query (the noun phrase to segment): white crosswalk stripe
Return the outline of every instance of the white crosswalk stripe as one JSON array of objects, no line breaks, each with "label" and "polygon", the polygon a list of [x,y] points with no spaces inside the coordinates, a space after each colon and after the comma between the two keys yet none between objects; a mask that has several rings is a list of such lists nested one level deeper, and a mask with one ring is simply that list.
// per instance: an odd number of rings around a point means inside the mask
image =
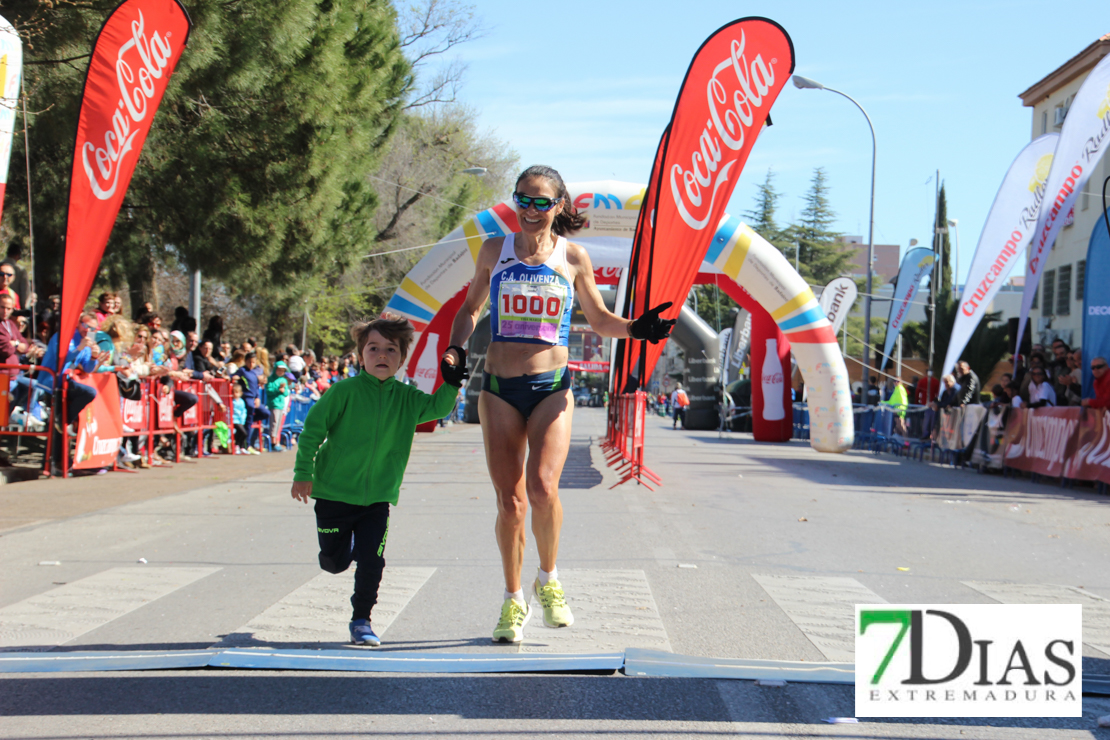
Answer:
[{"label": "white crosswalk stripe", "polygon": [[815,646],[832,662],[854,662],[855,604],[879,604],[887,602],[853,578],[782,576],[752,574],[754,578]]},{"label": "white crosswalk stripe", "polygon": [[[280,600],[223,640],[216,646],[318,647],[324,643],[350,643],[347,627],[350,616],[350,599],[354,584],[354,567],[338,575],[323,573],[315,577]],[[421,567],[386,567],[372,616],[374,632],[381,638],[416,593],[428,580],[437,569]]]},{"label": "white crosswalk stripe", "polygon": [[533,595],[530,605],[535,611],[525,631],[525,638],[519,650],[527,653],[616,652],[633,647],[672,651],[668,636],[643,570],[621,570],[559,569],[559,579],[566,591],[567,600],[574,616],[574,623],[570,628],[545,628],[542,617],[542,607]]},{"label": "white crosswalk stripe", "polygon": [[994,600],[1004,604],[1082,604],[1082,625],[1085,644],[1110,656],[1110,601],[1080,588],[1049,584],[1022,584],[976,581],[964,581],[965,585]]},{"label": "white crosswalk stripe", "polygon": [[37,595],[0,609],[0,650],[49,650],[106,624],[153,601],[220,570],[214,567],[120,567],[110,569]]}]

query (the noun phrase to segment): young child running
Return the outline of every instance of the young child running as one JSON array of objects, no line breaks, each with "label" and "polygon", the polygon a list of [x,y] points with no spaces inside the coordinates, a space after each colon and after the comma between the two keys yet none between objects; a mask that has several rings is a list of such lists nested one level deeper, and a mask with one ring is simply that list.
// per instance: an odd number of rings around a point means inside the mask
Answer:
[{"label": "young child running", "polygon": [[371,611],[376,602],[385,562],[383,555],[387,538],[390,504],[396,505],[402,479],[409,457],[417,424],[444,417],[454,406],[459,388],[467,375],[464,350],[454,347],[464,359],[456,367],[443,362],[440,370],[445,381],[431,396],[394,378],[406,357],[415,331],[406,319],[383,313],[378,319],[356,323],[351,329],[363,370],[356,376],[334,383],[308,413],[299,441],[294,469],[293,498],[308,503],[309,498],[315,499],[320,567],[329,573],[342,573],[353,561],[357,562],[349,628],[353,644],[375,646],[381,643],[371,626]]}]

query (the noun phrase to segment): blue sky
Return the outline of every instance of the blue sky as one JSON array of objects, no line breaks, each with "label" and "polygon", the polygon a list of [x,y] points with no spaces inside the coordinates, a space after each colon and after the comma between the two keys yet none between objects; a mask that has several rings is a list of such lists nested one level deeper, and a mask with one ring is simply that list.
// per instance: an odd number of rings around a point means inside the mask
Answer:
[{"label": "blue sky", "polygon": [[[934,172],[939,169],[947,190],[949,218],[959,219],[960,271],[966,273],[986,215],[1009,164],[1031,137],[1031,113],[1016,96],[1110,29],[1105,3],[1073,0],[1054,6],[1039,2],[832,3],[828,2],[658,2],[542,3],[483,0],[476,7],[490,33],[482,39],[459,48],[458,58],[470,65],[460,98],[478,114],[479,123],[518,152],[523,167],[538,162],[556,167],[567,181],[609,179],[646,183],[655,149],[691,58],[703,40],[721,25],[743,16],[764,16],[781,23],[794,41],[796,72],[853,96],[870,114],[878,141],[875,242],[907,245],[911,237],[927,243],[934,210]],[[736,215],[752,207],[755,187],[772,168],[781,193],[780,221],[789,221],[799,210],[815,166],[826,168],[839,231],[866,236],[870,178],[870,138],[864,118],[848,100],[826,91],[798,90],[788,83],[772,110],[773,125],[757,141],[728,207]]]}]

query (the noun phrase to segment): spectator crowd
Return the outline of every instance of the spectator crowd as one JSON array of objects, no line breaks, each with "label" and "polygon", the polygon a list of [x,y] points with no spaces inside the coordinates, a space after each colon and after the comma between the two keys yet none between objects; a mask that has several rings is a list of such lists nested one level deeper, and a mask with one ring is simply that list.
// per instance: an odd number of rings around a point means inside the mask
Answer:
[{"label": "spectator crowd", "polygon": [[[177,307],[172,324],[167,328],[149,303],[139,307],[132,319],[121,314],[122,300],[117,292],[100,293],[96,306],[82,311],[76,331],[68,338],[62,370],[80,370],[65,375],[67,403],[65,420],[56,419],[54,467],[60,457],[63,423],[72,437],[81,410],[94,400],[97,391],[87,381],[88,374],[113,373],[118,383],[121,401],[142,399],[141,381],[153,379],[156,394],[172,397],[175,425],[180,432],[182,416],[199,401],[193,384],[183,389],[183,381],[231,380],[233,434],[239,454],[256,454],[261,446],[255,422],[263,422],[271,437],[270,450],[282,452],[281,435],[283,420],[293,402],[316,401],[336,381],[359,374],[360,367],[355,353],[325,358],[291,344],[272,354],[252,336],[233,343],[225,334],[221,316],[211,316],[203,333],[185,308]],[[51,296],[34,314],[36,325],[31,329],[32,312],[19,307],[37,304],[34,294],[20,295],[14,287],[16,268],[10,260],[0,263],[0,364],[0,372],[9,377],[10,423],[32,431],[44,430],[54,398],[54,375],[33,366],[53,367],[59,355],[58,319],[59,297]],[[214,445],[230,448],[208,430],[204,434],[183,433],[180,454],[173,443],[173,434],[155,439],[154,465],[211,455]],[[124,467],[146,466],[146,459],[137,454],[135,437],[126,437],[118,458]],[[220,407],[227,406],[209,387],[205,389]],[[17,369],[13,365],[30,365],[30,369]]]}]

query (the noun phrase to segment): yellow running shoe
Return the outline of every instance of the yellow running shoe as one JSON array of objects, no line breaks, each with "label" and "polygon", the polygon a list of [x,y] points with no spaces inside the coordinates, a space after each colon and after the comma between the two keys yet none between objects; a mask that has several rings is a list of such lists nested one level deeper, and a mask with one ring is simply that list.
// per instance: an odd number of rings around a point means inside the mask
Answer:
[{"label": "yellow running shoe", "polygon": [[516,643],[523,639],[523,629],[531,616],[531,609],[527,603],[510,598],[505,600],[502,607],[500,619],[493,633],[492,640],[495,642]]},{"label": "yellow running shoe", "polygon": [[543,620],[546,626],[552,628],[567,627],[573,624],[574,619],[565,599],[564,591],[560,583],[556,579],[549,580],[547,584],[541,586],[538,577],[533,584],[533,592],[543,609]]}]

